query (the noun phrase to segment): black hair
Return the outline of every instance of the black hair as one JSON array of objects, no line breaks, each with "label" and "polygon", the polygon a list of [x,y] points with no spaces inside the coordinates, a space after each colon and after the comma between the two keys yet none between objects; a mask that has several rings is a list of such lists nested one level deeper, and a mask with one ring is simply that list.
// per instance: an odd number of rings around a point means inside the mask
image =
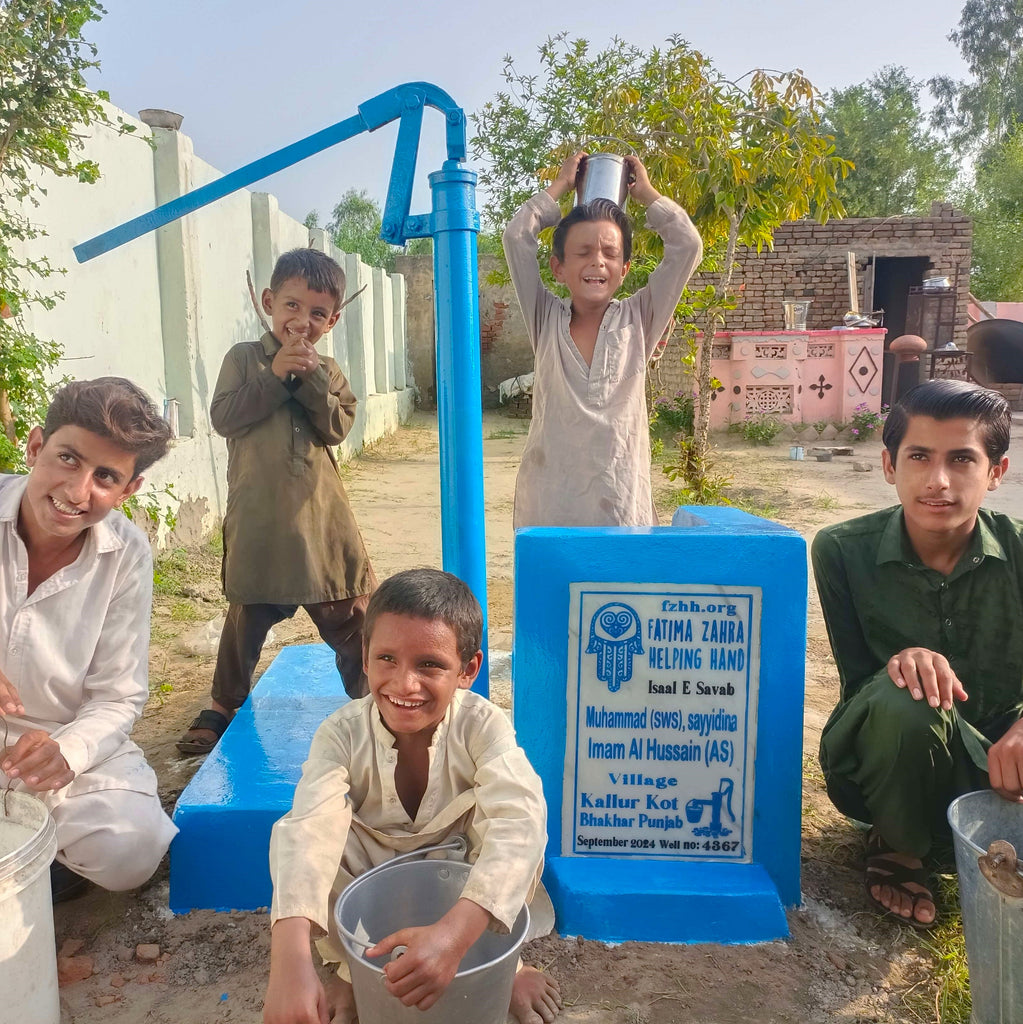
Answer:
[{"label": "black hair", "polygon": [[302,279],[310,290],[331,295],[334,301],[332,313],[336,313],[342,305],[346,287],[346,278],[343,270],[337,262],[323,252],[310,248],[296,248],[281,255],[277,261],[270,280],[270,290],[275,293],[290,279]]},{"label": "black hair", "polygon": [[47,412],[43,428],[44,441],[63,426],[77,426],[106,439],[135,457],[133,480],[167,453],[172,431],[146,393],[130,380],[118,377],[102,377],[93,380],[69,382],[55,393]]},{"label": "black hair", "polygon": [[372,595],[365,614],[363,630],[364,646],[368,648],[376,619],[383,614],[393,614],[428,620],[438,620],[445,623],[455,635],[460,660],[464,669],[482,646],[483,617],[479,603],[469,587],[460,579],[452,574],[433,568],[417,568],[400,572],[386,579]]},{"label": "black hair", "polygon": [[621,232],[623,244],[623,262],[627,263],[631,259],[632,245],[632,225],[625,213],[614,201],[604,198],[597,198],[588,203],[575,206],[556,226],[552,241],[552,252],[559,262],[564,262],[565,254],[565,245],[570,228],[578,223],[594,221],[609,221],[618,226]]},{"label": "black hair", "polygon": [[980,425],[986,452],[991,463],[997,463],[1008,450],[1010,438],[1011,412],[1007,400],[998,393],[967,381],[950,379],[933,379],[920,384],[908,391],[890,411],[884,425],[882,439],[893,465],[912,416],[927,416],[937,420],[966,419],[977,421]]}]

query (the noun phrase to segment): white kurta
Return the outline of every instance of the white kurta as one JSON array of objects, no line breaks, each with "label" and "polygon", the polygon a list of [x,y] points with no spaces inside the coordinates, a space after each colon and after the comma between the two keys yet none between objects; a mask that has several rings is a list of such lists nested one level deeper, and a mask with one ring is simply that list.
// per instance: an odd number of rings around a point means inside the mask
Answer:
[{"label": "white kurta", "polygon": [[702,257],[702,240],[686,213],[674,201],[662,196],[647,208],[645,223],[664,239],[664,256],[643,289],[623,300],[612,300],[601,323],[590,366],[585,363],[570,335],[571,301],[558,299],[543,286],[536,262],[538,232],[558,223],[562,215],[556,202],[544,191],[527,201],[512,218],[502,237],[507,261],[535,356],[532,419],[516,482],[514,526],[618,526],[657,525],[651,494],[649,428],[645,397],[645,367],[674,312],[686,282]]},{"label": "white kurta", "polygon": [[[0,475],[0,666],[17,690],[25,709],[24,716],[7,715],[10,746],[27,730],[43,729],[56,739],[75,778],[68,787],[39,796],[54,813],[61,853],[91,830],[89,824],[77,821],[72,798],[94,795],[88,802],[88,817],[99,827],[116,824],[122,802],[137,820],[141,806],[149,819],[126,823],[124,832],[138,830],[141,836],[130,839],[133,858],[142,856],[139,845],[146,833],[156,864],[177,830],[159,807],[156,776],[129,735],[148,697],[148,656],[152,591],[152,558],[147,537],[116,510],[90,529],[78,558],[28,593],[28,553],[17,531],[18,515],[28,476]],[[62,856],[72,866],[108,883],[111,865],[90,865]],[[120,801],[115,791],[129,791],[149,799]],[[101,844],[91,840],[88,848],[102,860]],[[0,770],[0,785],[8,780]],[[98,820],[107,812],[111,821]]]},{"label": "white kurta", "polygon": [[[304,917],[333,938],[332,909],[337,896],[354,877],[396,855],[438,843],[459,832],[468,836],[471,871],[462,895],[490,912],[498,930],[508,931],[539,882],[546,840],[546,809],[540,781],[517,742],[506,714],[477,693],[459,689],[430,743],[428,785],[414,821],[408,816],[396,792],[395,777],[398,756],[393,735],[386,729],[371,696],[348,703],[324,721],[315,734],[289,813],[274,825],[270,846],[270,863],[273,888],[271,923],[286,917]],[[328,941],[319,945],[327,960],[341,960],[341,949]]]}]

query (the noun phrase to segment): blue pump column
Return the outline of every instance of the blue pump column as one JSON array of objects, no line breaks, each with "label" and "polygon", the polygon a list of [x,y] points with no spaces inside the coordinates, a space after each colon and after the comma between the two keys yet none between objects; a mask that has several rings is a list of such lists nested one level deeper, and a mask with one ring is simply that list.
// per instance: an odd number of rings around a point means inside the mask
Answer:
[{"label": "blue pump column", "polygon": [[484,662],[474,689],[486,696],[489,692],[487,649],[487,589],[483,477],[477,249],[479,218],[475,208],[476,174],[453,160],[446,160],[441,169],[429,175],[433,201],[431,232],[434,242],[437,391],[439,436],[443,566],[468,584],[482,606],[484,618]]}]

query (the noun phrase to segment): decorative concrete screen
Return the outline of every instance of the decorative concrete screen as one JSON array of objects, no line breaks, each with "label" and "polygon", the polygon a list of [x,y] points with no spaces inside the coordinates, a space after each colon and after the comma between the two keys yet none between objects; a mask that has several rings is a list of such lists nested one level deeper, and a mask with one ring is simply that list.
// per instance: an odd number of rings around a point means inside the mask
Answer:
[{"label": "decorative concrete screen", "polygon": [[791,530],[731,508],[679,509],[671,528],[519,530],[516,539],[515,647],[513,660],[515,723],[520,741],[543,780],[549,813],[546,884],[554,902],[559,932],[608,941],[639,939],[678,942],[753,942],[788,935],[783,906],[798,904],[803,680],[806,618],[806,553],[804,540]]},{"label": "decorative concrete screen", "polygon": [[856,406],[863,404],[877,413],[881,405],[885,330],[879,328],[796,332],[770,332],[738,331],[717,333],[712,349],[712,374],[722,383],[711,406],[711,429],[724,429],[751,416],[769,415],[790,423],[849,423]]}]

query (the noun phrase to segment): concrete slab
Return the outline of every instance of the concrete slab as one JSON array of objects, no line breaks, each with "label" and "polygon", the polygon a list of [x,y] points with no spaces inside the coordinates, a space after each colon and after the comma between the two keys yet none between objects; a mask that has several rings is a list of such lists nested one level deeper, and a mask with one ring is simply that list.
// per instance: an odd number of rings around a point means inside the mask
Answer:
[{"label": "concrete slab", "polygon": [[179,914],[194,909],[253,910],[270,905],[271,892],[268,862],[269,835],[274,822],[290,809],[292,796],[315,729],[331,713],[348,700],[336,668],[333,651],[325,645],[296,645],[282,650],[268,668],[218,744],[178,799],[173,817],[180,830],[171,847],[170,909]]}]

